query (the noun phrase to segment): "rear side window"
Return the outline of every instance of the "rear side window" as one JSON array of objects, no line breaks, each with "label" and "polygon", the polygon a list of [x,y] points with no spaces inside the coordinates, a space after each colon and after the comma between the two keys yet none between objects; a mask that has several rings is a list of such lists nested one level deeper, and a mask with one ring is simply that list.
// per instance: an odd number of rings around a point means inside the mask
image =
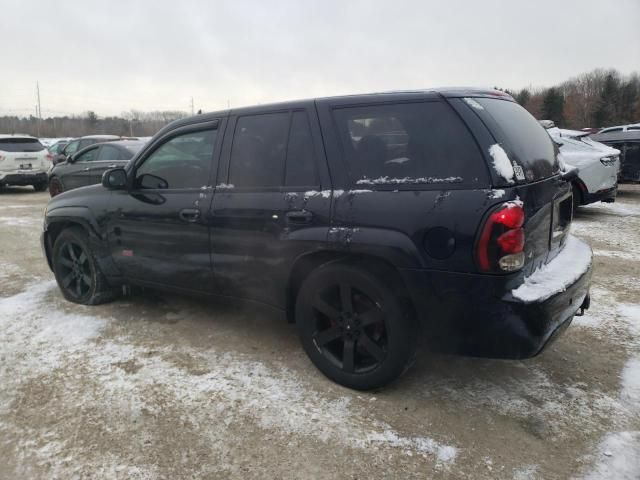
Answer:
[{"label": "rear side window", "polygon": [[312,137],[308,119],[306,112],[301,111],[293,112],[291,123],[291,127],[289,135],[286,160],[285,181],[285,186],[313,186],[318,184]]},{"label": "rear side window", "polygon": [[357,185],[440,184],[475,184],[487,176],[483,158],[473,138],[462,121],[449,106],[441,102],[419,102],[398,104],[361,106],[334,109],[334,116],[346,160],[353,180]]},{"label": "rear side window", "polygon": [[475,98],[474,100],[484,108],[473,110],[483,119],[492,132],[497,141],[507,152],[511,161],[516,161],[523,170],[526,180],[530,182],[549,177],[557,173],[559,168],[553,142],[545,130],[531,114],[518,104],[512,101],[488,98]]},{"label": "rear side window", "polygon": [[5,138],[0,140],[0,151],[11,152],[38,152],[44,150],[45,148],[40,142],[39,140],[30,138]]},{"label": "rear side window", "polygon": [[229,183],[237,187],[256,187],[313,186],[318,184],[312,137],[306,112],[301,111],[273,113],[239,117],[237,121],[232,147],[230,163]]},{"label": "rear side window", "polygon": [[618,128],[610,128],[601,130],[599,133],[607,133],[618,132],[622,132],[623,130],[624,129],[620,127]]},{"label": "rear side window", "polygon": [[229,183],[239,187],[273,187],[282,185],[282,174],[285,161],[287,133],[289,121],[289,112],[239,117],[237,122],[232,147]]}]

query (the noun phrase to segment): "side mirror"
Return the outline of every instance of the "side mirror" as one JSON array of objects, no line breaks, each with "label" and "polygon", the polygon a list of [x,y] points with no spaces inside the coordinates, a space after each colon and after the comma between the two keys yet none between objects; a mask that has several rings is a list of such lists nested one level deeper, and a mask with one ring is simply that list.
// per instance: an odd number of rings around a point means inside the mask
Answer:
[{"label": "side mirror", "polygon": [[113,168],[105,171],[102,177],[102,184],[104,188],[111,190],[120,190],[125,188],[127,184],[127,175],[126,171],[122,168]]}]

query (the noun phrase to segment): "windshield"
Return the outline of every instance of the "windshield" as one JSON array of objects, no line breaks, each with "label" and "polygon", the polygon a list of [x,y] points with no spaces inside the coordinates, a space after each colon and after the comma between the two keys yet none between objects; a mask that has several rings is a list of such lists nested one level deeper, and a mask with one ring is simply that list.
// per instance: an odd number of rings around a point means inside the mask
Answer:
[{"label": "windshield", "polygon": [[39,140],[34,138],[15,138],[6,138],[0,139],[0,151],[11,152],[38,152],[44,150],[45,147],[41,144]]},{"label": "windshield", "polygon": [[545,130],[528,111],[513,101],[489,98],[474,98],[484,109],[475,109],[490,129],[498,142],[509,151],[515,161],[523,168],[526,180],[530,182],[549,177],[557,173],[559,169],[553,142]]}]

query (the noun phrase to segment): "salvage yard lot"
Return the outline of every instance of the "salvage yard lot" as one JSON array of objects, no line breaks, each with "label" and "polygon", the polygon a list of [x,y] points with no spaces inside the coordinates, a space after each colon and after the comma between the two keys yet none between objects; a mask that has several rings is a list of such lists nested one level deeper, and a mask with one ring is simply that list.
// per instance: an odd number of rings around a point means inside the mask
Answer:
[{"label": "salvage yard lot", "polygon": [[28,188],[0,189],[0,478],[460,478],[639,478],[640,466],[640,187],[623,185],[616,204],[596,204],[579,210],[571,231],[591,244],[595,255],[591,310],[581,317],[542,356],[526,361],[496,361],[420,353],[415,366],[399,381],[382,391],[363,393],[347,390],[325,379],[310,363],[298,342],[294,328],[278,313],[256,307],[145,292],[94,308],[64,302],[39,248],[39,236],[47,195]]}]

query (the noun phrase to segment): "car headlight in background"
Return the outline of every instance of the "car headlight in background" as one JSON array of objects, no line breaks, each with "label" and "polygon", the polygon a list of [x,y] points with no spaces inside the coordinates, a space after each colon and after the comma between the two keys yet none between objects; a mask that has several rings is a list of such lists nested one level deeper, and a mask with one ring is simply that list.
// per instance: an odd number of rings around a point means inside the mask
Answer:
[{"label": "car headlight in background", "polygon": [[610,166],[614,165],[618,157],[612,156],[601,157],[600,162],[605,166]]}]

